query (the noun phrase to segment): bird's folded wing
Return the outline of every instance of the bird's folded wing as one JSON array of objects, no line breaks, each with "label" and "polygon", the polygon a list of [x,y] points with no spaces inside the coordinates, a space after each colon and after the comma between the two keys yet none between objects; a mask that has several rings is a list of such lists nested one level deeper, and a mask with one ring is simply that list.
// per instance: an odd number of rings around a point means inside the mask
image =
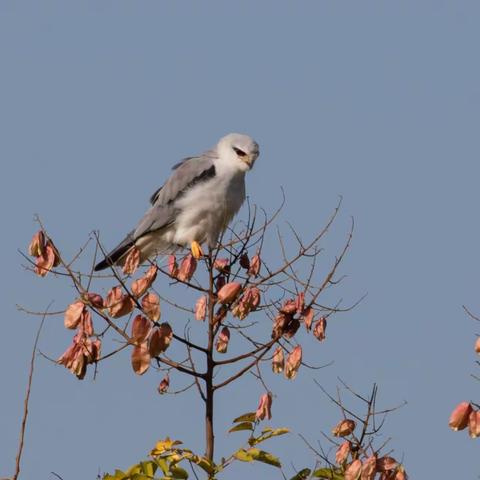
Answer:
[{"label": "bird's folded wing", "polygon": [[215,176],[215,169],[213,161],[215,157],[215,153],[211,150],[197,157],[189,157],[173,167],[173,173],[164,185],[154,193],[150,199],[152,206],[146,213],[137,226],[134,232],[134,238],[137,239],[146,234],[165,227],[173,223],[179,210],[175,206],[176,201],[180,198],[192,187]]}]

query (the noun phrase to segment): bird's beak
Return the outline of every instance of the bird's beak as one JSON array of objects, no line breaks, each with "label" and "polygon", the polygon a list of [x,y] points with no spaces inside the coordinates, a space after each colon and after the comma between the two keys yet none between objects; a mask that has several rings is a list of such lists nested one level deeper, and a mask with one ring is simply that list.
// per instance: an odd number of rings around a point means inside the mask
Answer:
[{"label": "bird's beak", "polygon": [[247,154],[246,156],[242,158],[242,161],[247,164],[249,169],[251,169],[255,160],[256,160],[256,155],[254,154]]}]

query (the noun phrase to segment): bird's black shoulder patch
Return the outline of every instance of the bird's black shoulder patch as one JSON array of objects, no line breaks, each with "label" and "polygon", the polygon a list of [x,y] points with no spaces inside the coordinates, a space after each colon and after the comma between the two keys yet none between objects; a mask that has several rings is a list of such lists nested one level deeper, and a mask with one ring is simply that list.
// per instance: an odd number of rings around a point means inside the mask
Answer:
[{"label": "bird's black shoulder patch", "polygon": [[216,174],[215,164],[211,166],[211,167],[201,172],[201,174],[196,177],[189,182],[185,187],[185,188],[178,192],[175,198],[170,199],[168,202],[169,205],[174,202],[180,198],[190,189],[194,186],[198,184],[206,181],[214,177]]},{"label": "bird's black shoulder patch", "polygon": [[156,201],[161,190],[163,189],[164,185],[163,185],[157,189],[151,196],[149,200],[150,204],[153,205]]}]

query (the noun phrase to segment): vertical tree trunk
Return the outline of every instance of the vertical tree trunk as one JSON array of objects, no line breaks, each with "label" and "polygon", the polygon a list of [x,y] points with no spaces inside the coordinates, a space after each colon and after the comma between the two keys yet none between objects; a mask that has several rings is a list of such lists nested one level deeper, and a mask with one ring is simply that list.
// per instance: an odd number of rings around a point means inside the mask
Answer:
[{"label": "vertical tree trunk", "polygon": [[206,448],[205,456],[210,460],[213,461],[214,451],[214,438],[213,415],[213,398],[214,394],[213,383],[214,363],[213,359],[214,339],[215,334],[214,323],[214,305],[215,301],[214,292],[213,264],[212,259],[212,253],[210,249],[208,261],[209,271],[209,288],[208,311],[208,330],[207,363],[207,368],[205,381],[206,385],[205,420]]},{"label": "vertical tree trunk", "polygon": [[211,351],[209,351],[207,362],[206,394],[205,426],[206,440],[206,451],[205,455],[209,460],[213,461],[214,451],[214,439],[213,416],[213,398],[214,394],[213,387],[213,363],[212,358]]}]

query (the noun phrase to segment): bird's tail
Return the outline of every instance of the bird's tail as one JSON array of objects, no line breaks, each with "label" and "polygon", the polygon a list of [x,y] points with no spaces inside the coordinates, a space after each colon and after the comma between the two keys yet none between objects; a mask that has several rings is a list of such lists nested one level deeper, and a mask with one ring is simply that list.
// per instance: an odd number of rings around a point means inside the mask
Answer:
[{"label": "bird's tail", "polygon": [[115,247],[112,251],[108,253],[104,260],[100,262],[94,267],[94,271],[99,271],[109,267],[117,264],[128,251],[135,243],[133,236],[133,231],[131,231],[122,242]]}]

